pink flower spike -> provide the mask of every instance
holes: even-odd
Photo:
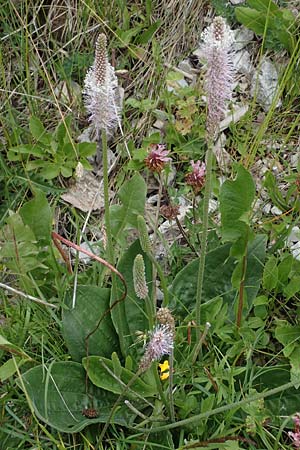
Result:
[[[207,63],[207,69],[205,77],[205,87],[207,98],[208,113],[207,116],[207,131],[209,136],[214,139],[218,131],[219,124],[223,117],[228,103],[231,99],[233,84],[233,80],[234,70],[232,60],[232,52],[231,47],[234,40],[234,34],[222,17],[215,17],[212,23],[202,34],[202,47]]]
[[[145,161],[146,166],[152,171],[155,172],[161,172],[165,166],[165,164],[172,160],[169,156],[168,158],[169,152],[166,148],[166,144],[151,144],[150,147],[150,151]]]
[[[146,347],[144,355],[141,360],[140,365],[140,370],[145,371],[151,366],[152,362],[159,360],[163,356],[171,353],[173,348],[174,336],[173,332],[168,325],[158,325],[150,334],[150,341]]]

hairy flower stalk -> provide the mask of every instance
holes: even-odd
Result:
[[[120,120],[119,118],[120,112],[118,105],[117,90],[118,84],[114,69],[108,61],[106,35],[100,34],[96,42],[95,57],[94,63],[87,73],[84,82],[84,88],[83,92],[86,109],[89,115],[89,120],[92,127],[96,130],[98,138],[100,131],[104,130],[107,134],[111,134],[118,124]]]
[[[108,61],[107,50],[107,42],[105,34],[100,34],[96,42],[94,65],[88,71],[84,81],[84,88],[83,92],[85,105],[88,113],[92,129],[96,132],[96,138],[102,142],[103,182],[104,211],[105,217],[105,227],[107,238],[107,258],[110,263],[114,265],[114,253],[110,221],[109,200],[108,158],[108,154],[107,135],[112,134],[118,123],[120,123],[117,93],[118,84],[114,69]],[[117,327],[119,335],[121,351],[125,354],[124,332],[123,318],[121,314],[121,310],[117,309],[116,315]],[[112,279],[112,297],[117,299],[115,277],[113,274]]]
[[[216,17],[211,24],[202,34],[203,45],[202,46],[207,62],[207,69],[205,79],[205,89],[207,97],[207,122],[206,126],[209,139],[214,139],[218,131],[219,124],[223,117],[226,109],[227,103],[231,98],[232,92],[233,72],[233,68],[231,56],[231,47],[234,40],[234,34],[222,17]]]
[[[203,214],[201,244],[197,282],[196,303],[196,341],[193,354],[193,360],[195,361],[199,352],[199,344],[201,337],[200,329],[201,319],[201,307],[205,262],[207,245],[208,227],[209,200],[211,196],[212,172],[213,145],[219,130],[220,121],[222,120],[227,103],[230,100],[232,92],[233,68],[231,60],[231,46],[233,42],[233,32],[228,26],[222,17],[216,17],[211,24],[201,35],[203,42],[202,46],[203,52],[207,60],[207,69],[205,77],[205,86],[207,98],[207,119],[206,123],[207,139],[206,166],[206,177],[203,204]]]

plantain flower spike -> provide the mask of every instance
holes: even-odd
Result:
[[[84,91],[83,89],[85,107],[89,115],[89,120],[92,126],[98,135],[104,129],[107,134],[111,134],[117,126],[120,121],[120,111],[118,95],[118,82],[113,68],[108,60],[107,51],[107,42],[105,34],[100,34],[97,39],[96,43],[94,64],[87,72],[84,82]]]
[[[134,289],[136,294],[138,298],[142,299],[146,299],[148,295],[148,288],[146,280],[145,271],[145,266],[143,256],[139,253],[135,258],[133,266],[133,275]]]
[[[147,345],[143,356],[140,362],[139,369],[143,372],[149,369],[151,365],[154,361],[160,360],[162,356],[170,354],[173,348],[174,340],[173,334],[168,326],[159,324],[149,333],[150,337],[149,343]]]
[[[234,33],[226,23],[222,17],[215,17],[211,25],[205,29],[201,36],[203,42],[202,45],[203,52],[207,61],[207,69],[205,79],[205,87],[207,98],[207,122],[206,127],[209,138],[215,139],[218,131],[220,122],[223,118],[227,103],[231,99],[233,87],[233,77],[234,73],[232,59],[232,53],[231,48],[234,41]]]

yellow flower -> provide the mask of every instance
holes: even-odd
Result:
[[[165,380],[168,379],[169,375],[169,364],[168,360],[166,360],[161,364],[159,364],[160,372],[160,378],[161,380]]]
[[[163,381],[169,378],[169,371],[164,373],[163,372],[160,376],[160,379]]]

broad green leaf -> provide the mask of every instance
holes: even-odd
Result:
[[[118,194],[119,198],[122,203],[122,206],[118,205],[114,205],[111,209],[111,223],[113,234],[116,238],[127,225],[136,226],[136,218],[138,214],[143,215],[144,211],[147,187],[145,182],[141,175],[136,174],[129,180],[125,181]]]
[[[97,149],[96,143],[90,142],[82,142],[78,144],[78,152],[81,157],[87,157],[92,156],[96,153],[96,149]]]
[[[23,205],[20,210],[20,216],[22,217],[24,224],[29,226],[33,232],[40,246],[46,243],[50,243],[51,238],[52,218],[52,212],[48,202],[46,196],[42,191],[36,190],[34,198],[28,202]]]
[[[238,21],[246,27],[250,29],[256,33],[256,34],[261,35],[264,33],[265,27],[265,21],[266,19],[264,15],[259,11],[251,8],[245,7],[236,7],[235,10],[235,14]]]
[[[87,356],[87,343],[86,338],[93,330],[97,330],[88,338],[88,354],[110,357],[113,351],[119,352],[119,342],[110,317],[109,306],[110,290],[96,286],[82,285],[77,287],[75,308],[72,310],[72,303],[73,289],[66,296],[66,307],[63,311],[62,324],[62,333],[73,360],[80,361],[83,357]],[[102,316],[103,318],[98,328],[96,328]]]
[[[16,273],[24,274],[33,269],[39,267],[44,267],[37,258],[38,252],[38,248],[36,244],[36,238],[33,232],[29,226],[24,224],[20,215],[15,213],[8,217],[6,225],[0,231],[0,239],[4,242],[0,250],[0,260],[5,258],[5,265]]]
[[[237,289],[232,287],[231,278],[235,267],[234,258],[230,257],[230,244],[225,244],[212,251],[207,254],[206,258],[203,289],[203,311],[206,308],[205,303],[214,298],[219,297],[223,298],[223,302],[229,305],[231,318],[232,316],[234,303],[237,296]],[[188,316],[193,310],[195,306],[195,295],[197,287],[197,278],[199,263],[198,259],[191,262],[177,274],[170,289],[170,293],[173,297],[172,304],[176,310],[176,316]],[[265,256],[266,240],[266,235],[258,235],[253,242],[249,244],[247,252],[247,268],[244,283],[248,308],[250,308],[258,292],[261,281]]]
[[[140,26],[126,30],[123,30],[119,29],[116,31],[116,35],[118,39],[118,45],[120,48],[127,47],[130,42],[131,42],[133,37],[135,36],[140,32],[141,28]]]
[[[145,309],[145,301],[138,298],[135,293],[133,281],[133,266],[134,260],[137,254],[142,254],[144,259],[146,279],[148,284],[150,299],[152,294],[152,266],[146,254],[142,250],[138,239],[132,244],[119,261],[117,268],[124,277],[126,282],[128,291],[126,299],[114,307],[111,312],[113,321],[118,333],[122,332],[125,339],[126,354],[131,353],[136,354],[135,348],[132,345],[137,337],[135,333],[139,331],[143,332],[149,329],[149,325]],[[118,280],[116,281],[119,294],[121,296],[123,289],[121,282]],[[111,298],[111,304],[117,299]],[[123,323],[119,324],[119,316],[121,319]]]
[[[272,418],[272,423],[282,425],[282,417],[292,415],[299,410],[299,391],[295,388],[290,388],[285,391],[267,398],[263,402],[270,413]],[[257,375],[254,376],[252,380],[252,384],[258,391],[269,390],[284,384],[289,381],[290,373],[290,369],[288,365],[282,366],[277,365],[269,368],[259,369],[257,371]]]
[[[73,170],[71,168],[64,166],[62,166],[61,169],[61,173],[63,177],[68,178],[72,176]]]
[[[289,275],[291,271],[294,259],[292,255],[286,255],[278,265],[278,281],[277,290],[282,291],[284,286],[286,285],[288,281]]]
[[[300,275],[296,276],[293,276],[293,277],[288,284],[284,287],[283,292],[288,300],[294,296],[294,295],[300,291]]]
[[[275,336],[278,341],[284,346],[283,352],[286,357],[290,356],[296,346],[300,346],[300,325],[294,326],[289,324],[285,321],[277,321],[275,332]]]
[[[9,151],[22,154],[29,154],[33,156],[43,156],[45,153],[45,151],[43,147],[35,144],[24,144],[14,147],[10,148]]]
[[[139,35],[136,40],[136,43],[141,45],[146,44],[150,41],[154,34],[160,26],[161,24],[161,20],[159,20],[150,25],[149,28]]]
[[[113,362],[109,359],[95,356],[91,356],[83,359],[83,365],[86,370],[90,380],[96,386],[119,395],[124,391],[125,387],[136,374],[122,367],[120,375],[120,383],[117,378],[118,377],[114,373]],[[144,397],[151,397],[157,394],[156,384],[152,385],[146,383],[139,377],[130,386],[130,390],[135,392]],[[125,396],[132,398],[133,394],[128,391]],[[109,371],[115,375],[110,374]]]
[[[64,121],[61,122],[57,127],[55,132],[55,136],[60,146],[62,146],[64,142],[70,142],[70,137],[67,132],[67,128],[68,129],[70,130],[70,126],[72,118],[71,116],[67,116],[69,117],[65,117]]]
[[[109,417],[111,409],[116,401],[117,397],[109,392],[98,388],[89,383],[87,392],[86,389],[86,374],[81,364],[73,362],[54,362],[47,368],[44,364],[33,368],[22,375],[22,380],[17,381],[20,387],[25,389],[31,401],[37,417],[49,425],[62,432],[71,433],[77,432],[94,423],[105,423]],[[112,423],[124,426],[131,424],[133,417],[128,408],[121,406],[113,417]],[[87,418],[83,413],[88,407],[96,410],[97,414],[97,418]]]
[[[14,357],[5,362],[0,368],[0,381],[3,382],[5,381],[16,373],[19,368],[26,362],[29,360],[27,359],[22,359],[19,357]]]
[[[265,265],[263,275],[263,285],[264,289],[269,290],[269,291],[275,288],[277,284],[278,280],[278,274],[277,259],[274,255],[270,256]]]
[[[239,165],[237,171],[237,176],[235,180],[228,180],[223,183],[220,192],[220,200],[221,222],[222,226],[221,230],[223,241],[234,241],[248,233],[248,217],[255,194],[255,185],[251,175],[243,166]]]
[[[45,162],[43,169],[40,171],[40,175],[46,179],[47,180],[49,180],[57,177],[60,173],[61,168],[60,164],[56,163],[51,163]]]
[[[30,119],[29,124],[29,128],[32,135],[36,140],[43,143],[44,144],[49,145],[51,141],[51,134],[47,133],[42,123],[37,117],[33,116]]]
[[[248,2],[247,2],[249,6],[260,11],[261,12],[269,13],[273,13],[279,10],[278,6],[272,1],[270,0],[248,0]]]

